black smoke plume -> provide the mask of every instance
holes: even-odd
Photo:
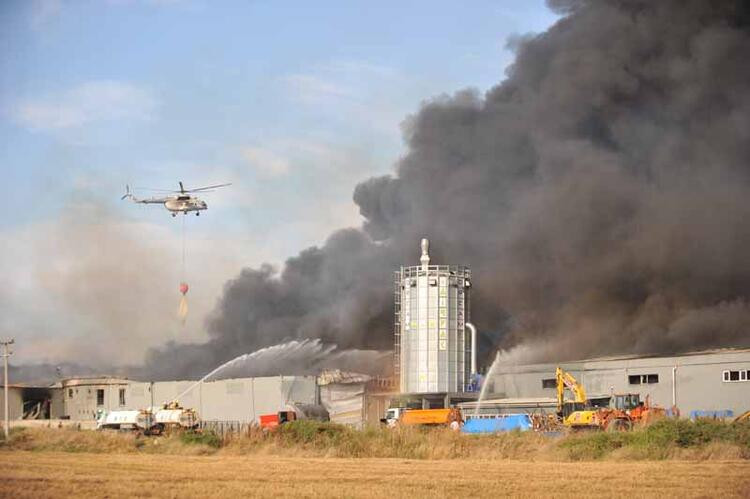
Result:
[[[353,193],[365,221],[362,229],[337,231],[321,248],[310,248],[289,260],[280,275],[268,267],[246,269],[228,284],[208,327],[211,340],[205,345],[172,346],[152,352],[149,367],[162,366],[170,376],[201,373],[239,354],[292,339],[316,338],[347,348],[388,349],[392,344],[392,271],[402,264],[417,264],[419,238],[430,237],[434,263],[470,264],[475,274],[472,315],[481,332],[484,352],[521,345],[531,359],[557,359],[623,352],[675,352],[706,348],[750,345],[750,10],[749,2],[692,0],[551,1],[549,5],[563,16],[546,33],[515,39],[516,59],[503,82],[482,95],[470,89],[432,99],[404,123],[407,152],[397,163],[394,175],[365,180]]]

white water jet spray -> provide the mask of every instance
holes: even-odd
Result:
[[[478,415],[481,407],[481,401],[485,398],[489,383],[494,373],[496,366],[500,364],[500,352],[498,351],[495,358],[486,375],[481,389],[479,397],[477,401],[473,415],[476,416]]]
[[[285,375],[317,375],[320,370],[327,368],[338,368],[344,370],[354,370],[368,374],[376,374],[383,369],[383,364],[389,357],[389,353],[371,350],[338,350],[335,344],[324,345],[319,339],[294,340],[284,343],[263,348],[251,353],[243,354],[219,366],[194,383],[171,401],[176,402],[202,383],[222,373],[230,377]]]

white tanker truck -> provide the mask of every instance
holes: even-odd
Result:
[[[156,435],[175,430],[194,429],[198,426],[199,418],[194,410],[181,407],[175,401],[160,407],[154,407],[142,410],[123,410],[107,412],[102,412],[97,421],[97,429],[104,430],[104,429],[137,431]]]

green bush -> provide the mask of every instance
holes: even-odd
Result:
[[[205,445],[214,448],[218,448],[222,446],[222,441],[219,435],[212,431],[204,432],[195,432],[192,431],[188,432],[180,433],[180,439],[182,443],[189,445]]]
[[[612,433],[592,430],[585,433],[581,433],[569,436],[559,442],[559,446],[567,452],[569,458],[575,460],[599,459],[615,450],[630,444],[633,439],[632,433],[620,432]]]
[[[737,445],[750,451],[750,422],[729,424],[718,420],[700,419],[696,421],[681,419],[664,419],[645,428],[627,432],[607,432],[595,431],[571,435],[560,442],[559,447],[565,451],[570,459],[577,460],[599,459],[621,448],[626,448],[642,458],[651,459],[667,459],[675,449],[701,448],[712,443],[725,443]]]

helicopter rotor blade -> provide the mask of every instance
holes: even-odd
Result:
[[[141,191],[140,190],[153,192],[172,193],[177,193],[181,192],[179,190],[167,189],[159,189],[151,188],[139,187],[135,187],[132,189]]]
[[[226,183],[222,184],[219,184],[202,187],[193,189],[190,189],[183,192],[205,192],[209,190],[218,188],[233,185],[230,183]]]

